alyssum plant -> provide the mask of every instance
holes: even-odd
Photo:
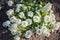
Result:
[[[52,4],[50,3],[46,3],[46,2],[42,0],[37,2],[36,0],[34,1],[29,0],[25,2],[23,1],[25,0],[21,1],[19,1],[23,4],[18,3],[20,4],[15,4],[15,6],[13,1],[8,1],[7,3],[10,7],[14,7],[13,8],[8,10],[6,13],[9,19],[10,20],[8,20],[4,22],[3,22],[2,26],[3,24],[3,27],[9,28],[7,29],[10,30],[12,35],[16,35],[14,36],[14,40],[20,40],[20,37],[30,38],[32,35],[32,33],[36,33],[36,35],[42,35],[43,34],[45,36],[49,37],[50,36],[50,32],[54,32],[54,31],[59,29],[60,23],[58,22],[56,22],[55,16],[53,12],[53,10],[51,10],[52,6]],[[33,2],[33,3],[32,4],[32,2]]]

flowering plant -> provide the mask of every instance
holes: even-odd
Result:
[[[11,7],[13,5],[14,5],[13,8],[8,10],[6,13],[9,19],[10,20],[8,20],[4,22],[3,21],[3,25],[2,23],[3,27],[7,27],[8,29],[9,30],[10,30],[12,35],[15,35],[14,39],[17,40],[19,40],[21,36],[24,36],[26,38],[30,38],[32,35],[32,33],[37,33],[35,34],[40,35],[45,34],[43,35],[49,37],[50,35],[51,30],[53,33],[54,30],[58,30],[58,29],[60,25],[60,24],[58,21],[56,24],[55,15],[53,14],[53,10],[51,10],[52,6],[52,5],[53,4],[49,3],[43,5],[43,3],[37,4],[39,3],[35,3],[31,4],[33,3],[26,4],[28,3],[22,4],[16,4],[15,6],[12,1],[8,1],[8,5]]]

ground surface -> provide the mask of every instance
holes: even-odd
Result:
[[[2,5],[2,10],[0,10],[0,40],[13,40],[13,37],[10,32],[7,28],[3,28],[2,25],[3,22],[7,20],[8,20],[8,18],[5,12],[6,11],[11,7],[9,7],[7,6],[6,1],[8,0],[0,0],[0,4]],[[51,33],[51,36],[47,38],[48,37],[44,37],[43,35],[40,36],[33,34],[31,38],[29,39],[21,38],[21,40],[60,40],[60,28],[59,30],[55,31],[57,32]],[[58,0],[51,0],[53,1],[49,0],[53,5],[52,9],[54,10],[54,14],[55,14],[57,22],[58,21],[60,21],[60,1]],[[18,1],[18,0],[17,1],[15,0],[15,3],[19,2]]]

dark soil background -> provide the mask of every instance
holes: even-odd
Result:
[[[0,5],[1,3],[2,9],[0,11],[0,40],[13,40],[13,37],[8,29],[3,27],[2,24],[4,21],[9,20],[5,12],[11,7],[7,6],[6,2],[8,1],[6,0],[0,0]],[[31,38],[27,39],[23,38],[20,39],[23,40],[60,40],[60,27],[59,30],[58,30],[53,33],[52,32],[50,37],[45,37],[42,35],[40,36],[33,34]],[[51,2],[53,6],[52,5],[52,9],[54,10],[54,13],[56,17],[56,21],[60,21],[60,0],[49,0],[50,4]],[[19,0],[12,0],[16,3],[19,3]]]

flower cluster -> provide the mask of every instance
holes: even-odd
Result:
[[[40,35],[45,34],[43,35],[49,37],[50,35],[51,30],[52,32],[59,29],[60,23],[58,22],[56,22],[55,17],[54,13],[53,15],[53,10],[51,10],[52,4],[48,3],[47,4],[43,6],[40,4],[29,5],[21,4],[16,4],[14,8],[13,9],[9,9],[6,13],[9,19],[10,20],[8,20],[4,22],[3,21],[3,25],[2,23],[3,27],[7,27],[8,29],[9,30],[10,30],[12,35],[15,35],[14,40],[19,40],[21,36],[22,38],[24,36],[26,38],[30,38],[32,35],[32,33],[37,33],[35,34]],[[12,1],[8,1],[8,5],[11,6],[13,5],[13,2]],[[42,6],[42,7],[41,8],[41,6]]]

